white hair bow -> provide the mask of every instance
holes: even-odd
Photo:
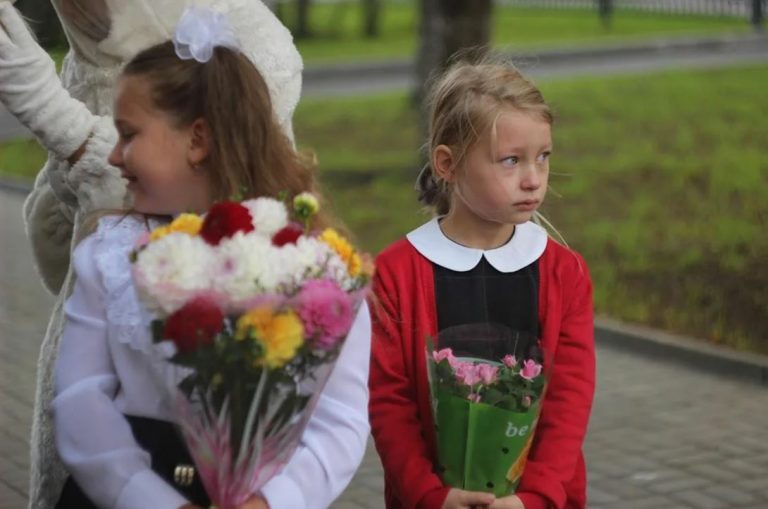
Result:
[[[210,60],[215,47],[226,47],[238,51],[240,47],[233,28],[225,14],[203,7],[188,7],[184,12],[178,25],[173,40],[176,53],[181,59],[187,60],[193,58],[199,62],[204,63]]]

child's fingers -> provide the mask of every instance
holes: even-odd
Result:
[[[492,504],[496,497],[492,494],[480,492],[461,491],[460,502],[463,506],[471,507],[474,506],[486,506]]]

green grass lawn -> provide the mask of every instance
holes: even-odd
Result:
[[[606,30],[602,25],[595,10],[530,8],[509,6],[496,6],[493,16],[493,45],[514,50],[560,46],[607,44],[658,37],[696,35],[730,32],[745,32],[751,29],[746,20],[734,17],[658,14],[620,10],[615,13],[611,27]],[[314,32],[314,37],[296,42],[307,64],[317,64],[329,61],[384,59],[413,56],[416,50],[418,27],[415,3],[385,3],[381,16],[381,36],[367,40],[361,33],[361,10],[359,2],[344,2],[337,4],[317,4],[312,7],[310,27]],[[295,17],[288,4],[285,8],[284,21],[289,27],[293,25]]]
[[[542,88],[558,116],[555,132],[552,187],[544,212],[572,246],[587,256],[595,282],[596,307],[600,313],[685,333],[741,348],[768,352],[768,237],[765,233],[768,222],[768,128],[764,84],[768,78],[768,66],[728,70],[675,72],[639,77],[589,78],[545,84]],[[412,188],[418,167],[416,117],[404,96],[391,95],[374,98],[303,102],[296,117],[296,130],[305,146],[317,148],[324,178],[338,211],[367,248],[376,251],[423,221]]]
[[[768,225],[768,127],[764,85],[768,80],[766,65],[723,70],[668,72],[653,75],[589,78],[546,83],[541,87],[557,115],[551,187],[544,211],[572,247],[586,255],[595,284],[597,312],[692,335],[739,348],[768,352],[768,237],[764,233]],[[321,177],[338,213],[366,248],[375,252],[427,219],[416,202],[412,186],[418,167],[417,117],[404,94],[363,98],[303,100],[293,122],[302,147],[317,151]],[[32,142],[20,142],[0,147],[0,170],[30,179],[44,157]]]

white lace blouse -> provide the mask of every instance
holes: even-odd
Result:
[[[161,358],[164,346],[152,343],[147,323],[150,317],[143,312],[132,284],[129,254],[139,236],[146,230],[144,222],[136,218],[104,217],[100,222],[96,233],[83,240],[73,253],[73,265],[77,277],[74,289],[64,308],[66,318],[56,369],[56,395],[52,403],[58,451],[68,470],[84,491],[99,507],[131,508],[146,507],[175,509],[187,503],[184,497],[151,470],[150,457],[135,441],[124,414],[174,421],[170,402],[163,397],[166,385],[175,381],[175,370]],[[328,506],[347,485],[361,461],[369,431],[367,415],[368,392],[367,387],[371,330],[368,308],[362,306],[335,368],[322,394],[302,439],[301,445],[282,472],[265,486],[262,493],[272,508],[323,508]]]

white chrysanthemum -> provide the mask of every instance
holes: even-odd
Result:
[[[346,289],[350,287],[352,281],[348,274],[347,268],[344,262],[333,249],[324,242],[314,237],[301,237],[296,245],[297,259],[300,266],[294,272],[302,274],[302,281],[297,281],[299,284],[307,279],[328,278],[337,282],[342,288]]]
[[[134,267],[137,283],[141,292],[160,310],[170,314],[179,308],[194,295],[210,288],[210,267],[213,257],[212,249],[202,238],[181,233],[172,233],[147,245],[139,254]]]
[[[242,203],[249,211],[253,219],[253,223],[256,231],[260,234],[271,238],[275,233],[285,227],[288,223],[288,214],[285,205],[280,201],[271,198],[262,197],[254,199],[247,200]]]
[[[287,278],[287,286],[286,291],[296,290],[308,279],[316,278],[318,273],[324,272],[324,265],[326,258],[326,251],[321,242],[317,241],[316,239],[302,236],[297,240],[296,244],[287,244],[279,249],[279,257],[283,266],[283,271]]]
[[[231,300],[235,302],[247,299],[266,293],[276,291],[281,284],[287,279],[285,261],[280,256],[279,250],[272,245],[270,239],[253,233],[245,234],[239,232],[232,237],[221,242],[216,250],[216,259],[213,271],[214,289],[227,294]]]
[[[328,277],[336,281],[343,290],[348,291],[354,286],[354,280],[350,275],[347,263],[343,261],[339,255],[329,248],[331,252],[331,255],[327,261],[325,270]]]

